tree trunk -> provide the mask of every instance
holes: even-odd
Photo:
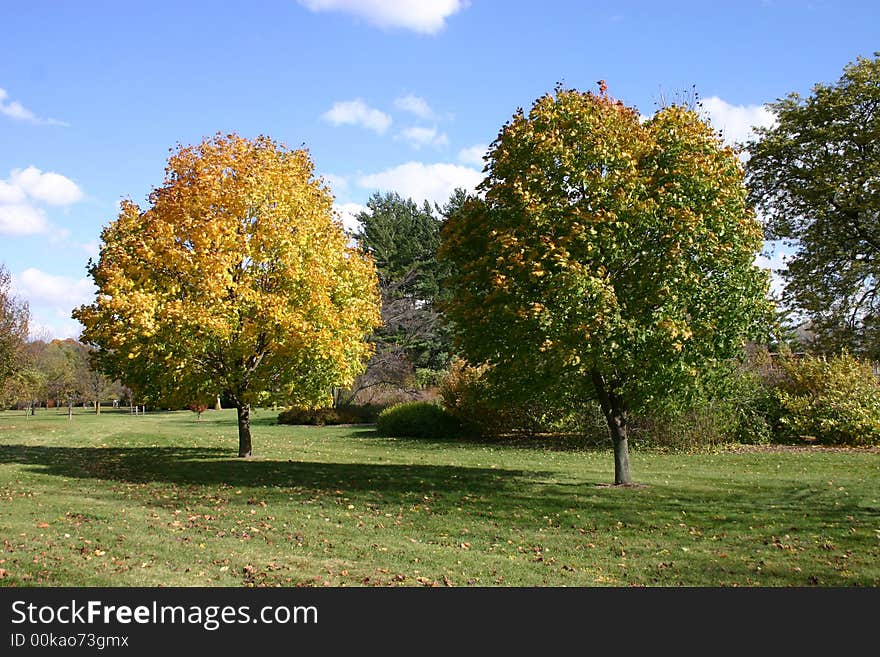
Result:
[[[69,401],[67,406],[68,408],[68,420],[72,420],[72,401]]]
[[[222,410],[220,395],[217,395],[216,399],[215,408],[216,411]]]
[[[239,457],[250,457],[252,453],[250,426],[250,405],[237,402],[236,404],[238,420],[239,442]]]
[[[597,372],[593,372],[593,380],[599,401],[608,426],[614,449],[615,477],[614,485],[628,485],[632,483],[631,477],[627,433],[627,426],[628,412],[622,399],[613,390],[609,390],[604,378]]]
[[[95,404],[95,415],[99,415],[101,411],[101,404],[99,399],[96,399]]]

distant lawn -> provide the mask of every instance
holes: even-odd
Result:
[[[54,408],[27,419],[22,412],[0,412],[0,585],[78,586],[297,585],[411,585],[594,586],[599,585],[880,586],[880,452],[821,450],[666,455],[634,449],[633,478],[645,487],[626,489],[606,487],[614,469],[610,451],[559,450],[380,438],[370,427],[319,428],[276,426],[274,411],[256,412],[253,431],[255,459],[238,460],[235,411],[207,411],[199,423],[191,412],[150,414],[143,418],[110,411],[98,417],[79,410],[72,421]]]

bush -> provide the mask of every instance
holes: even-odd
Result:
[[[630,419],[631,439],[648,445],[677,449],[696,449],[731,443],[768,444],[773,438],[772,427],[767,415],[753,398],[712,398],[697,400],[674,409],[668,407],[635,415]]]
[[[516,434],[534,435],[540,433],[565,434],[593,434],[595,429],[596,405],[585,402],[559,398],[555,389],[523,400],[519,391],[490,380],[488,365],[473,366],[461,360],[455,360],[452,364],[448,373],[440,385],[440,395],[444,408],[458,420],[466,434],[476,437],[495,437]]]
[[[669,408],[645,412],[631,417],[629,423],[630,432],[629,437],[632,442],[657,447],[679,450],[695,449],[731,442],[729,418],[712,402],[704,402],[673,410]]]
[[[347,405],[334,408],[320,408],[292,407],[280,413],[277,420],[279,424],[294,425],[307,425],[318,426],[348,424],[357,424],[374,423],[384,407],[375,405]]]
[[[700,384],[688,400],[673,396],[662,400],[649,410],[630,419],[633,439],[649,444],[665,447],[688,449],[731,443],[766,444],[773,440],[774,427],[778,424],[779,412],[775,386],[779,378],[768,351],[762,347],[752,347],[743,362],[728,361],[704,368],[700,375]]]
[[[880,383],[870,363],[862,361],[846,353],[828,358],[821,357],[787,358],[782,361],[783,378],[779,384],[778,397],[781,408],[780,426],[783,437],[794,440],[836,445],[880,445]]]
[[[449,371],[440,384],[440,395],[443,406],[459,423],[464,432],[476,436],[482,436],[501,433],[510,430],[511,419],[500,410],[490,403],[488,384],[484,376],[487,366],[472,366],[461,360],[457,360],[452,363]]]
[[[415,368],[414,382],[417,389],[422,390],[436,387],[440,385],[447,374],[446,370],[426,368]]]
[[[206,403],[200,402],[194,402],[189,404],[188,409],[197,414],[197,420],[200,420],[202,413],[206,411],[208,407]]]
[[[403,437],[436,439],[454,437],[458,436],[460,432],[460,424],[452,415],[434,403],[417,401],[401,403],[386,409],[379,414],[376,425],[377,431],[382,435],[393,437]]]

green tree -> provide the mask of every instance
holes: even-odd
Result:
[[[0,388],[22,365],[23,348],[28,337],[29,317],[29,309],[27,303],[19,299],[12,293],[10,273],[4,265],[0,263]]]
[[[438,265],[436,254],[439,243],[439,220],[434,216],[430,204],[425,202],[421,208],[410,198],[405,199],[395,192],[383,194],[374,193],[367,202],[367,209],[355,215],[361,226],[356,237],[361,246],[373,256],[381,289],[394,288],[394,296],[401,297],[407,296],[428,302],[436,296],[438,289]]]
[[[871,59],[859,59],[845,67],[842,77],[834,84],[817,84],[806,99],[794,93],[770,105],[777,118],[776,126],[756,130],[756,138],[747,145],[750,156],[746,167],[750,197],[766,218],[766,237],[786,240],[798,248],[782,273],[786,283],[783,300],[789,310],[809,320],[809,330],[815,337],[814,346],[825,351],[836,351],[843,347],[874,359],[880,358],[880,171],[880,52]]]
[[[453,295],[444,306],[455,323],[462,350],[471,362],[489,364],[488,375],[513,396],[546,394],[548,390],[583,403],[598,398],[614,444],[615,484],[631,484],[627,430],[628,416],[672,394],[684,394],[695,387],[700,369],[710,362],[732,356],[742,348],[744,336],[765,316],[767,277],[753,262],[762,244],[761,227],[746,205],[742,170],[737,157],[694,112],[682,106],[666,106],[643,124],[637,111],[609,97],[603,87],[599,94],[560,89],[537,100],[527,115],[520,109],[502,129],[490,150],[486,179],[480,185],[486,199],[472,198],[444,224],[441,256],[451,264],[450,286]]]
[[[326,400],[333,386],[350,385],[371,350],[365,339],[379,323],[376,273],[371,259],[349,244],[341,224],[333,218],[331,193],[313,174],[313,165],[306,150],[290,150],[263,136],[251,141],[234,135],[217,136],[192,147],[180,147],[170,156],[163,185],[152,192],[147,210],[125,201],[116,220],[104,229],[99,261],[88,268],[98,290],[95,301],[73,312],[86,328],[81,339],[97,349],[96,359],[105,373],[153,400],[178,399],[183,404],[225,392],[238,409],[239,457],[251,455],[250,408],[255,402],[276,401],[313,404]]]
[[[34,415],[40,399],[44,397],[46,388],[46,379],[44,373],[30,364],[25,364],[15,370],[5,383],[3,390],[3,394],[6,404],[24,405],[27,415]]]
[[[448,363],[450,341],[448,333],[435,306],[440,290],[441,266],[437,259],[439,240],[440,220],[426,201],[420,208],[414,201],[400,197],[397,193],[375,194],[367,201],[367,209],[356,216],[362,226],[356,237],[362,248],[373,256],[376,265],[382,302],[382,325],[371,338],[377,347],[367,371],[359,383],[359,388],[386,383],[404,385],[413,367],[435,369],[443,368]]]
[[[68,409],[68,418],[72,418],[72,409],[74,404],[83,397],[85,389],[85,373],[88,369],[87,358],[87,348],[71,338],[66,340],[54,340],[48,343],[39,345],[39,351],[36,357],[37,368],[42,372],[45,378],[45,389],[47,398],[55,401],[57,405],[65,404]]]
[[[89,400],[93,405],[95,414],[101,414],[101,403],[109,397],[118,398],[122,396],[122,387],[119,381],[107,376],[99,369],[100,360],[90,354],[87,360],[87,367],[79,372],[79,380],[78,387],[84,398]]]

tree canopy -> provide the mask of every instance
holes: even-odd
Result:
[[[762,243],[762,228],[747,205],[742,169],[737,156],[693,110],[675,105],[663,108],[643,124],[638,111],[610,98],[603,85],[599,94],[559,89],[538,99],[527,114],[520,109],[502,129],[490,149],[486,177],[479,188],[486,198],[471,197],[443,226],[441,257],[451,264],[451,297],[444,307],[458,329],[457,338],[469,361],[490,364],[489,375],[516,396],[556,390],[577,400],[599,399],[615,449],[615,484],[631,483],[627,437],[627,416],[672,392],[687,391],[706,362],[733,356],[741,347],[745,336],[766,316],[767,275],[753,263]]]
[[[73,312],[85,327],[82,340],[95,346],[98,361],[105,372],[146,396],[190,401],[213,399],[218,392],[226,393],[239,411],[239,456],[251,455],[250,404],[271,400],[312,405],[326,400],[332,387],[348,385],[362,369],[371,349],[365,339],[379,323],[377,280],[372,259],[350,245],[340,222],[333,217],[331,193],[313,173],[313,165],[306,150],[290,150],[263,136],[250,140],[234,135],[212,137],[194,146],[178,147],[169,158],[164,183],[149,195],[150,206],[143,210],[129,200],[122,203],[118,218],[103,230],[100,258],[88,268],[98,290],[95,301]]]
[[[439,221],[434,215],[428,201],[420,207],[410,198],[403,199],[397,192],[382,194],[377,192],[370,197],[364,210],[356,215],[361,227],[356,236],[361,246],[373,256],[380,282],[383,288],[389,288],[396,282],[395,296],[409,296],[424,300],[430,300],[436,296],[438,288],[438,266],[436,254],[439,243]]]
[[[834,351],[843,347],[875,359],[880,357],[880,172],[880,52],[871,59],[859,59],[845,67],[842,77],[834,84],[817,84],[806,99],[794,93],[770,105],[778,120],[773,127],[756,130],[756,138],[748,144],[747,182],[752,200],[765,216],[767,238],[786,240],[798,248],[782,273],[786,284],[783,299],[788,309],[806,317],[818,349]]]
[[[408,368],[442,368],[449,359],[449,337],[434,306],[439,294],[442,272],[437,257],[441,221],[426,201],[420,208],[413,200],[400,197],[397,193],[376,194],[367,201],[367,209],[356,215],[361,227],[356,237],[362,248],[374,257],[379,278],[383,324],[373,337],[378,349],[370,366],[393,371],[392,361],[403,360]]]
[[[30,316],[28,304],[14,296],[11,287],[11,276],[4,264],[0,263],[0,390],[5,383],[21,366],[22,349],[28,337],[29,322]]]

